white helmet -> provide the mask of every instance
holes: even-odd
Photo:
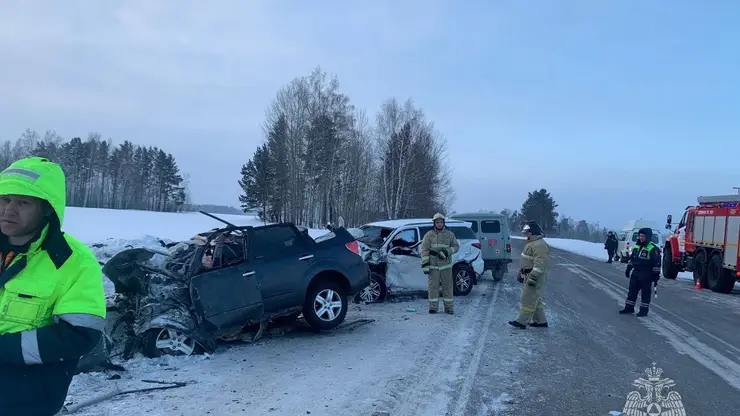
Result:
[[[444,223],[445,219],[444,215],[440,213],[436,213],[433,217],[433,222],[437,222],[436,221],[441,219]]]

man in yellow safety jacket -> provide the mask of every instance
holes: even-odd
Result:
[[[527,239],[521,257],[521,265],[516,279],[524,285],[521,300],[521,309],[517,319],[507,322],[512,326],[519,329],[525,329],[529,326],[545,328],[549,326],[546,318],[544,298],[548,274],[550,251],[549,246],[544,239],[544,234],[540,226],[534,221],[528,221],[522,230]]]
[[[80,357],[91,351],[99,341],[105,326],[106,309],[101,267],[89,248],[61,230],[65,212],[66,194],[65,176],[60,166],[44,158],[32,157],[17,161],[0,173],[0,416],[53,416],[61,411],[74,373]]]
[[[453,289],[452,256],[459,251],[459,244],[453,232],[445,228],[445,217],[438,212],[433,218],[434,228],[426,233],[423,238],[421,247],[422,261],[422,270],[428,277],[428,289],[429,313],[436,313],[439,305],[439,290],[441,281],[442,287],[444,309],[447,314],[454,314],[453,301]]]

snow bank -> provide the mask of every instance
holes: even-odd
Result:
[[[551,247],[576,254],[605,262],[609,259],[603,243],[596,243],[579,240],[559,238],[552,238],[546,237],[545,239]],[[692,273],[687,272],[679,273],[678,279],[685,280],[693,280]],[[515,239],[524,239],[524,237],[518,236],[511,236]]]

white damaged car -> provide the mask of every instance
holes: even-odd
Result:
[[[356,296],[355,301],[369,303],[382,302],[388,294],[399,294],[419,292],[426,292],[428,288],[428,278],[421,270],[421,242],[424,235],[434,227],[431,219],[401,219],[375,222],[349,230],[360,244],[361,252],[371,271],[370,285],[363,290]],[[454,233],[461,249],[453,255],[454,296],[463,296],[470,293],[478,278],[484,271],[484,263],[481,256],[480,243],[472,229],[470,223],[456,220],[446,220],[446,227]]]

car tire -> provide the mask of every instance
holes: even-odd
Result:
[[[177,330],[169,328],[153,328],[144,333],[142,341],[142,351],[143,355],[149,358],[157,358],[165,355],[178,356],[188,356],[202,353],[203,350],[194,339]],[[163,347],[157,344],[161,341],[174,340],[177,344],[173,347]]]
[[[348,301],[346,292],[340,285],[332,281],[326,280],[322,280],[317,283],[312,285],[307,294],[303,308],[303,316],[307,323],[316,331],[329,330],[335,328],[343,322],[346,316],[348,309]],[[327,305],[327,302],[332,302],[332,305]]]
[[[475,271],[468,264],[462,263],[458,263],[453,268],[453,294],[456,296],[466,296],[472,291],[473,285],[473,278]]]
[[[387,298],[387,286],[383,277],[375,273],[371,273],[370,278],[370,284],[357,293],[354,298],[354,303],[381,303]]]

